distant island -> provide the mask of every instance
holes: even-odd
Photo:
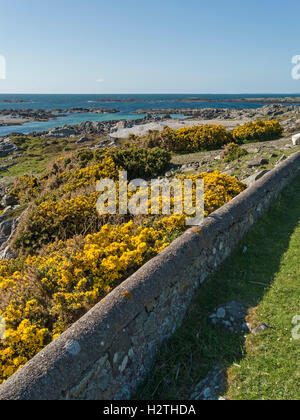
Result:
[[[221,99],[201,98],[197,98],[192,97],[188,98],[174,100],[174,102],[183,103],[199,102],[202,103],[212,102],[217,103],[225,103],[223,102],[230,103],[254,103],[275,104],[279,103],[292,104],[300,104],[300,97],[278,97],[270,98],[272,97],[260,98],[248,98],[226,99]]]
[[[3,100],[1,101],[0,102],[1,103],[7,103],[11,104],[16,103],[14,104],[23,103],[31,103],[31,101],[21,100]]]

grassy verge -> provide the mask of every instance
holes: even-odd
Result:
[[[292,318],[300,313],[300,258],[300,175],[296,180],[289,186],[269,211],[246,237],[230,257],[199,291],[191,304],[183,324],[169,341],[162,347],[156,363],[144,384],[139,390],[136,397],[143,399],[186,399],[190,397],[196,385],[216,365],[225,366],[228,374],[228,388],[226,393],[229,398],[236,400],[270,400],[299,399],[300,366],[299,361],[300,340],[292,340]],[[217,306],[233,300],[241,302],[249,306],[249,320],[254,326],[261,321],[273,328],[256,336],[230,333],[210,324],[208,316]],[[247,253],[243,252],[247,246]]]

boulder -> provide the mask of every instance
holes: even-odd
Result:
[[[270,327],[264,323],[260,323],[257,327],[251,330],[252,334],[256,335],[260,333],[264,332],[270,329],[272,327]]]
[[[249,168],[256,167],[268,164],[270,160],[262,158],[258,158],[256,159],[255,159],[249,162],[248,165]]]
[[[6,260],[10,260],[16,258],[16,254],[14,252],[10,247],[11,246],[7,246],[1,251],[0,252],[0,261],[6,259]]]
[[[252,185],[257,181],[262,178],[265,174],[269,172],[268,170],[264,170],[260,171],[243,180],[242,182],[244,182],[248,187]]]
[[[89,141],[91,140],[89,138],[84,136],[85,137],[82,137],[75,142],[78,144],[84,143]]]
[[[18,150],[18,147],[14,144],[10,138],[6,138],[1,140],[0,141],[0,157],[6,157],[11,154]]]
[[[46,137],[62,138],[69,137],[72,135],[78,134],[77,133],[74,129],[67,127],[63,127],[61,128],[54,128],[49,131],[46,135]]]
[[[292,137],[292,142],[294,146],[299,145],[300,145],[300,134],[297,134]]]
[[[190,398],[190,399],[195,401],[200,400],[215,401],[219,400],[223,393],[225,392],[227,380],[225,370],[218,366],[212,369],[204,380],[203,380],[196,386],[194,391]]]
[[[5,207],[17,205],[18,203],[17,199],[12,195],[7,194],[7,195],[4,196],[2,200],[2,205]]]
[[[11,220],[9,220],[5,221],[0,224],[0,235],[6,237],[10,236],[12,229],[12,228],[14,222],[12,218]]]
[[[12,237],[15,233],[19,222],[19,218],[15,218],[15,219],[6,220],[1,223],[0,224],[0,251],[1,251],[9,245],[9,242]]]
[[[277,165],[281,163],[287,159],[287,156],[286,155],[282,155],[280,159],[278,160],[276,164],[277,164]]]

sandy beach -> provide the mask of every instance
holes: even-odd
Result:
[[[22,125],[25,123],[32,121],[32,119],[30,118],[24,118],[16,117],[8,115],[9,116],[4,115],[0,115],[0,126],[7,126]]]

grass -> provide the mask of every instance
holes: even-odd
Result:
[[[145,382],[138,391],[136,398],[155,400],[189,399],[198,381],[203,379],[214,366],[220,365],[226,368],[228,377],[228,386],[226,396],[234,400],[296,400],[300,398],[300,365],[299,360],[300,340],[292,340],[292,318],[300,314],[300,177],[299,175],[274,204],[272,208],[257,224],[220,268],[199,290],[188,310],[183,324],[161,349],[157,360]],[[234,300],[244,303],[249,309],[249,320],[254,326],[264,321],[271,329],[256,336],[252,335],[232,334],[210,324],[208,317],[217,306]],[[247,252],[243,252],[247,246]]]
[[[55,138],[33,137],[27,136],[20,136],[18,137],[10,137],[19,148],[17,154],[21,154],[23,155],[15,160],[16,164],[5,171],[0,171],[0,177],[12,178],[26,174],[31,174],[38,175],[43,173],[49,165],[49,162],[56,160],[60,156],[73,151],[87,148],[86,144],[75,144],[78,137],[70,139],[62,138],[57,139]],[[104,136],[90,136],[91,142],[87,145],[91,146],[95,143],[104,139]],[[2,161],[8,158],[3,158]]]
[[[277,162],[282,155],[285,155],[287,158],[300,150],[299,145],[290,149],[285,149],[283,144],[279,149],[274,148],[273,152],[277,152],[275,157],[269,157],[273,149],[264,150],[257,154],[249,153],[245,156],[242,156],[230,162],[227,162],[222,159],[220,160],[216,160],[206,152],[205,154],[201,153],[190,154],[188,155],[172,156],[172,163],[178,165],[186,164],[204,160],[207,163],[203,165],[202,170],[219,170],[222,172],[226,172],[229,168],[233,168],[231,175],[238,177],[239,179],[243,179],[260,170],[266,169],[267,170],[271,170],[275,167]],[[269,163],[256,168],[252,170],[248,168],[248,163],[252,160],[258,158],[265,158],[269,160]],[[253,143],[253,147],[261,147],[259,143]],[[196,173],[191,169],[190,174]],[[218,155],[222,154],[220,149]]]

